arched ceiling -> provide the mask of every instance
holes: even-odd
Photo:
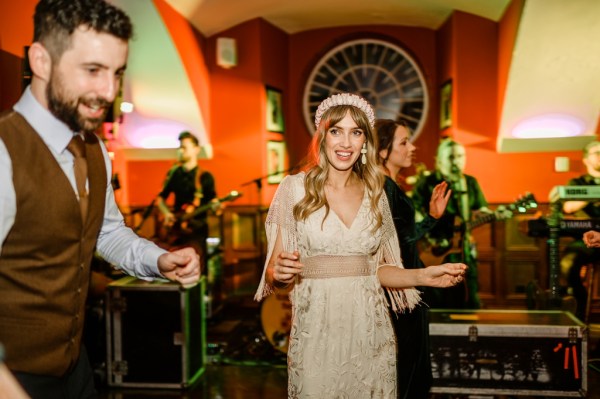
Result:
[[[191,21],[200,32],[207,36],[213,35],[245,21],[260,17],[290,34],[311,29],[340,26],[383,24],[414,26],[436,29],[456,10],[462,11],[496,21],[501,18],[510,0],[352,0],[223,0],[165,0],[174,8]]]
[[[514,152],[578,150],[595,137],[600,114],[600,41],[600,0],[524,0],[524,7],[519,26],[499,121],[498,148],[499,152]],[[377,24],[414,26],[438,29],[455,9],[499,22],[511,0],[252,0],[164,0],[208,38],[245,21],[261,17],[289,34],[324,27]],[[532,139],[514,138],[514,132],[518,126],[529,119],[538,120],[550,114],[547,122],[554,126],[563,122],[551,118],[557,115],[572,119],[581,131],[578,137]],[[145,68],[152,67],[146,62]],[[130,1],[121,1],[124,5]]]
[[[525,0],[510,68],[502,112],[499,119],[498,150],[504,152],[579,150],[596,135],[600,111],[600,0]],[[165,0],[174,8],[189,20],[200,31],[208,37],[247,20],[260,17],[290,34],[317,28],[353,25],[390,24],[423,27],[437,30],[455,9],[499,22],[511,0],[301,0]],[[578,137],[558,138],[514,138],[516,129],[532,121],[537,123],[550,125],[547,131],[560,124],[575,124],[580,131]]]

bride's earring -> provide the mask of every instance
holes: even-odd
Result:
[[[367,152],[367,146],[366,142],[364,142],[361,151],[361,162],[364,166],[367,162],[366,154]]]

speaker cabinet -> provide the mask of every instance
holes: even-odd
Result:
[[[231,38],[217,38],[216,47],[216,53],[217,65],[227,69],[231,68],[237,65],[237,56],[236,43],[235,39]]]

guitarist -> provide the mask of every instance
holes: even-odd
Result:
[[[198,157],[201,149],[197,137],[185,130],[178,137],[180,144],[178,155],[178,163],[169,170],[162,190],[159,194],[157,203],[158,207],[164,218],[163,227],[168,230],[170,236],[166,238],[172,246],[193,245],[205,258],[206,252],[206,241],[209,231],[206,213],[201,214],[186,222],[184,227],[180,222],[177,215],[187,212],[193,211],[193,208],[208,204],[216,198],[215,180],[212,174],[206,171],[200,171],[198,164]],[[174,197],[174,205],[172,210],[167,206],[166,201],[172,193]],[[215,209],[219,204],[215,203]]]
[[[413,201],[418,215],[429,215],[429,204],[435,186],[445,181],[452,190],[452,197],[448,203],[446,211],[429,233],[428,237],[433,255],[440,255],[447,254],[440,263],[451,262],[461,262],[468,265],[464,285],[458,285],[452,288],[427,290],[426,301],[432,308],[456,308],[477,309],[482,308],[478,293],[477,256],[470,232],[465,230],[457,231],[457,226],[463,226],[478,213],[494,213],[490,209],[483,193],[475,177],[464,174],[466,155],[464,146],[446,137],[441,141],[437,150],[435,171],[418,179],[413,192]],[[453,243],[455,238],[459,238],[458,243]]]

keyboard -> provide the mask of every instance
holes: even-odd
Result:
[[[550,202],[553,203],[560,201],[569,201],[573,200],[586,201],[591,201],[600,200],[600,186],[592,185],[586,186],[556,186],[551,190],[550,197]]]
[[[559,236],[566,236],[580,238],[584,232],[591,230],[600,230],[600,218],[584,219],[566,218],[559,221]],[[528,220],[526,229],[529,236],[536,237],[549,237],[549,227],[546,218],[539,218],[537,219]]]

